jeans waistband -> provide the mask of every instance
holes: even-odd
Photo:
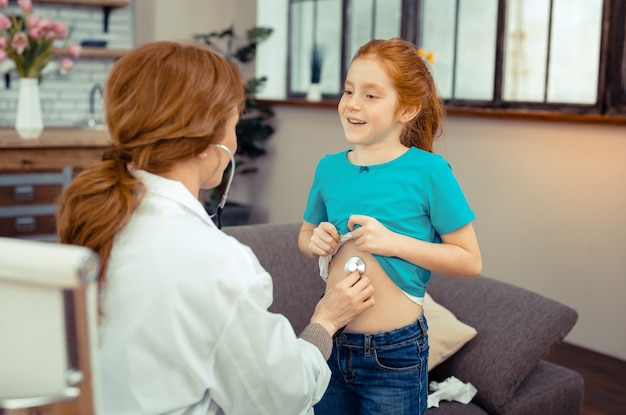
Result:
[[[423,314],[414,322],[403,327],[389,331],[368,333],[352,332],[345,330],[340,331],[334,336],[334,340],[337,345],[356,347],[370,348],[381,347],[386,345],[393,344],[419,337],[427,337],[427,324]]]

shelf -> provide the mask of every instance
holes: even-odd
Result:
[[[116,49],[104,48],[86,47],[82,47],[81,54],[78,59],[83,58],[119,58],[125,55],[130,49]],[[66,49],[67,48],[53,48],[54,54],[58,56],[61,55],[68,55]]]
[[[111,7],[113,8],[126,7],[130,5],[130,1],[126,0],[33,0],[34,3],[46,4],[69,5],[85,6],[102,7]]]
[[[111,11],[116,8],[126,7],[130,5],[130,0],[34,0],[34,3],[54,5],[73,5],[78,6],[99,7],[103,7],[103,32],[108,33],[108,24]]]

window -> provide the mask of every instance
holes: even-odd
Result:
[[[370,39],[400,36],[434,53],[436,61],[431,67],[441,95],[449,108],[510,109],[579,114],[595,114],[626,115],[626,42],[625,38],[626,8],[624,0],[258,0],[258,9],[262,10],[269,4],[282,9],[287,18],[278,24],[276,13],[259,19],[259,24],[269,25],[286,24],[285,39],[273,39],[287,44],[287,49],[269,45],[260,54],[260,60],[266,59],[264,51],[286,55],[287,83],[280,88],[274,88],[267,97],[303,98],[311,81],[313,52],[316,48],[322,58],[320,85],[325,98],[338,99],[350,60],[359,46]],[[274,57],[271,62],[281,62],[280,57]]]

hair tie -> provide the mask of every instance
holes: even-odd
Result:
[[[132,162],[132,157],[129,153],[114,145],[110,145],[109,147],[105,148],[102,154],[102,161],[113,160],[122,163],[126,164]]]

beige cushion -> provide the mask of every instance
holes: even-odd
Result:
[[[428,326],[429,357],[428,366],[429,371],[444,361],[455,353],[477,334],[476,329],[460,321],[447,309],[433,300],[427,292],[424,299],[423,307]]]

